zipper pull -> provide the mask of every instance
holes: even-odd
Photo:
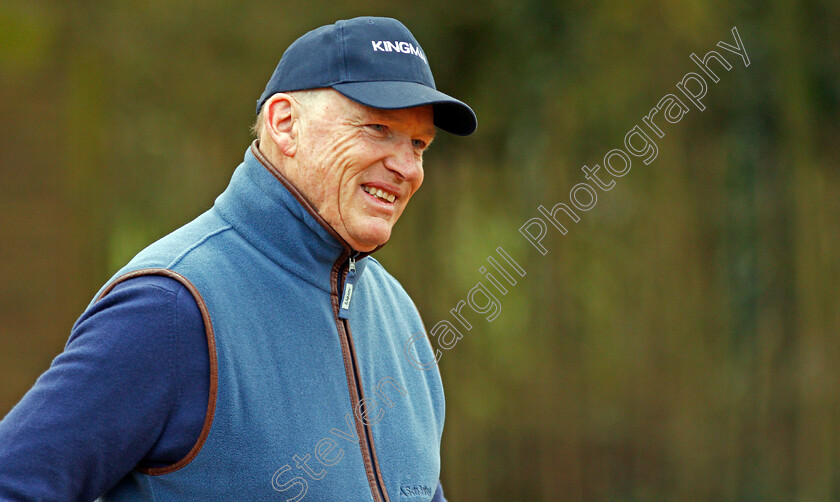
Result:
[[[349,319],[349,307],[351,302],[354,286],[357,278],[356,275],[356,263],[355,256],[351,255],[349,258],[348,272],[345,279],[345,284],[340,306],[339,317],[343,319]]]

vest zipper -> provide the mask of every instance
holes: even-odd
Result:
[[[356,268],[355,255],[350,255],[349,260],[348,271],[344,280],[344,289],[340,304],[339,317],[345,320],[349,319],[349,309],[356,280]]]
[[[353,289],[358,278],[356,267],[356,259],[360,253],[352,252],[345,261],[344,253],[336,263],[339,273],[333,275],[335,279],[335,292],[343,291],[339,298],[335,319],[341,339],[342,348],[345,352],[345,367],[349,384],[352,409],[365,468],[374,502],[391,502],[384,487],[377,461],[371,428],[360,419],[355,412],[355,408],[365,397],[351,332],[349,324],[349,308],[352,301]],[[347,263],[346,271],[343,263]]]

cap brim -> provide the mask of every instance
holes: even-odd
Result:
[[[439,91],[415,82],[397,81],[366,81],[335,84],[331,87],[351,100],[370,107],[384,109],[399,109],[425,105],[433,105],[434,125],[442,130],[461,136],[468,136],[476,130],[477,124],[476,115],[468,105]]]

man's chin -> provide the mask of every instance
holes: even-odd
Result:
[[[350,238],[345,240],[357,251],[365,252],[369,252],[386,243],[391,237],[391,226],[383,224],[385,222],[378,222],[367,226],[363,231],[351,233]]]

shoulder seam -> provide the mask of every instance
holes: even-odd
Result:
[[[184,250],[173,259],[165,268],[172,269],[188,254],[211,238],[228,230],[232,229],[232,225],[226,225],[207,234]]]

